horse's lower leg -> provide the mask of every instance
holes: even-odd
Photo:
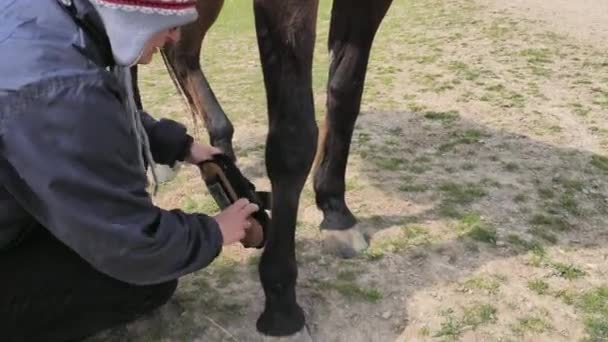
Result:
[[[223,0],[198,0],[197,7],[200,15],[197,21],[182,28],[181,40],[173,45],[167,46],[164,50],[165,61],[177,86],[184,92],[194,117],[199,116],[203,118],[209,135],[211,145],[218,147],[235,160],[232,142],[234,130],[232,124],[222,109],[205,76],[201,69],[200,62],[201,49],[203,40],[208,30],[215,21],[223,5]]]
[[[324,217],[320,228],[329,231],[343,231],[338,234],[329,234],[332,240],[341,235],[343,236],[332,243],[339,254],[346,256],[352,256],[368,245],[359,231],[349,231],[356,225],[356,219],[347,206],[345,200],[345,173],[353,130],[359,112],[371,47],[377,30],[390,5],[393,0],[335,0],[333,5],[329,41],[329,47],[331,58],[327,93],[327,114],[324,127],[320,141],[314,178],[317,206],[323,211]]]
[[[315,27],[318,2],[314,0],[288,1],[283,0],[254,0],[254,6],[257,37],[267,95],[269,126],[266,149],[266,165],[273,192],[272,219],[267,241],[259,267],[260,277],[266,297],[265,310],[258,319],[257,328],[262,333],[275,336],[290,335],[302,329],[305,321],[304,313],[297,303],[295,287],[298,273],[295,256],[295,229],[300,195],[314,158],[318,133],[314,115],[312,88],[312,59],[315,36]]]

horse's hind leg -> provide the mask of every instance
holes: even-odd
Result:
[[[303,328],[305,320],[304,313],[297,303],[295,290],[298,271],[295,256],[295,228],[300,195],[314,160],[318,132],[314,116],[312,85],[312,61],[315,37],[315,29],[318,0],[254,0],[254,6],[257,37],[266,90],[269,120],[269,129],[266,148],[266,165],[272,188],[272,218],[267,241],[259,267],[260,277],[266,297],[265,310],[258,319],[257,328],[262,333],[275,336],[294,334]]]
[[[356,223],[356,219],[347,206],[345,200],[345,173],[353,130],[359,112],[370,52],[376,32],[390,5],[393,0],[335,0],[333,4],[328,46],[331,58],[327,92],[327,114],[324,127],[322,131],[315,168],[314,181],[317,205],[323,212],[324,218],[320,227],[327,233],[326,242],[334,252],[349,258],[368,246],[361,232],[352,229]]]
[[[234,131],[232,124],[222,109],[201,69],[200,62],[201,49],[203,40],[208,30],[213,24],[222,8],[224,0],[199,0],[197,4],[199,15],[197,21],[181,28],[181,41],[162,49],[166,64],[178,88],[182,90],[188,102],[194,118],[199,116],[203,118],[208,132],[211,144],[221,149],[234,159],[235,157],[232,144],[232,139]]]

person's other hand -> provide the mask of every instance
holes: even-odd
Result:
[[[205,145],[195,142],[193,142],[191,146],[189,155],[185,159],[185,161],[191,164],[197,165],[203,161],[211,159],[215,154],[221,154],[222,152],[220,149],[212,146]]]
[[[249,202],[249,200],[242,198],[226,208],[213,218],[218,222],[224,241],[224,245],[229,245],[233,243],[238,242],[244,238],[246,234],[246,230],[251,227],[251,223],[248,219],[251,214],[259,210],[259,207],[254,203]]]

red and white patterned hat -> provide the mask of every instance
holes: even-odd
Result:
[[[196,0],[88,0],[96,9],[102,20],[111,44],[114,57],[117,64],[124,66],[130,66],[135,64],[139,58],[147,41],[155,34],[163,30],[181,26],[195,21],[198,17],[196,6]]]
[[[99,6],[115,9],[133,12],[133,11],[137,11],[148,14],[179,15],[186,15],[194,13],[196,10],[196,0],[91,0],[91,2]]]

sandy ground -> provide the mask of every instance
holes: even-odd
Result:
[[[297,250],[299,267],[298,300],[306,312],[309,335],[296,341],[342,342],[479,341],[607,341],[608,332],[608,269],[608,158],[608,124],[608,75],[605,55],[608,29],[608,1],[604,0],[449,0],[396,0],[376,38],[362,108],[354,135],[347,173],[347,203],[360,220],[359,228],[371,236],[371,248],[359,258],[343,260],[322,251],[318,227],[322,216],[316,208],[310,181],[303,191],[298,221]],[[256,333],[255,322],[264,304],[256,269],[259,252],[230,247],[210,268],[184,278],[173,301],[160,311],[125,328],[100,335],[97,341],[273,341]],[[234,98],[234,92],[250,95],[260,87],[257,53],[249,36],[237,44],[218,33],[209,37],[207,51],[211,56],[207,62],[209,75],[219,80],[212,85],[228,113],[246,118],[236,123],[236,144],[242,169],[262,189],[267,189],[262,152],[265,134],[263,100]],[[207,211],[209,200],[196,170],[184,169],[171,185],[164,186],[156,200],[161,206]],[[144,102],[151,103],[155,113],[172,113],[187,122],[180,97],[171,95],[171,84],[157,63],[145,77]],[[322,55],[328,19],[322,19],[317,54]],[[316,91],[318,114],[323,111],[324,91]],[[243,71],[254,70],[257,81],[248,83]]]
[[[478,0],[483,4],[491,5],[497,9],[506,10],[514,16],[519,17],[524,17],[542,22],[549,29],[553,31],[568,35],[578,40],[595,45],[600,49],[605,51],[608,50],[608,1],[602,0],[506,0]]]

